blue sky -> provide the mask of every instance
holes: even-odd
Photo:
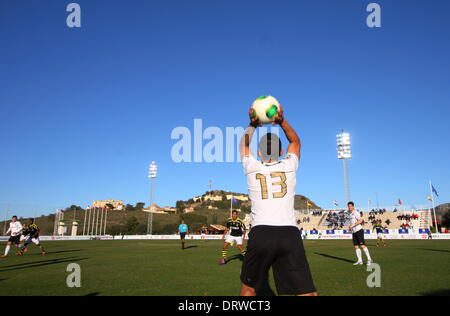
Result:
[[[303,141],[302,158],[297,190],[323,207],[331,207],[333,199],[343,201],[342,166],[335,153],[335,136],[342,127],[352,133],[354,158],[349,162],[352,199],[364,205],[378,193],[380,205],[393,205],[400,197],[406,204],[426,204],[430,179],[441,194],[437,203],[450,202],[449,142],[450,128],[450,36],[449,2],[445,0],[425,1],[377,1],[382,7],[382,29],[369,29],[365,23],[367,1],[355,0],[262,1],[174,0],[147,1],[141,0],[118,1],[94,0],[78,1],[82,10],[82,29],[71,29],[66,26],[66,6],[71,1],[3,0],[0,4],[0,188],[0,213],[8,202],[22,216],[45,213],[53,208],[75,204],[86,206],[96,199],[123,199],[128,203],[149,202],[148,164],[155,159],[159,164],[159,176],[156,185],[156,202],[161,205],[174,205],[176,200],[204,193],[211,178],[215,189],[246,192],[246,183],[239,163],[174,164],[170,154],[174,141],[170,139],[171,131],[178,126],[193,128],[193,119],[202,118],[204,126],[246,126],[247,110],[254,98],[264,94],[273,94],[284,104],[286,117],[298,131]]]

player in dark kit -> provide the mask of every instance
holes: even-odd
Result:
[[[40,233],[40,228],[35,224],[34,219],[30,219],[22,232],[22,236],[24,236],[25,241],[23,246],[21,247],[20,248],[20,254],[24,254],[23,253],[28,251],[28,246],[30,243],[34,243],[41,251],[41,256],[45,256],[47,253],[44,248],[41,244],[39,237]]]
[[[375,227],[373,227],[377,234],[377,243],[376,245],[378,249],[383,243],[384,247],[386,247],[389,245],[384,241],[384,236],[383,236],[385,228],[387,227],[383,227],[382,222],[381,220],[378,220],[374,226]]]
[[[232,217],[228,219],[227,224],[227,228],[224,233],[222,239],[225,241],[222,252],[222,258],[219,262],[220,265],[226,264],[228,255],[228,247],[236,243],[238,248],[243,256],[245,253],[245,249],[243,248],[243,244],[245,240],[246,231],[246,227],[244,222],[238,216],[238,211],[232,211]]]
[[[251,140],[256,128],[260,125],[258,119],[254,118],[250,110],[250,117],[251,123],[241,141],[240,149],[244,171],[246,175],[252,214],[252,229],[249,235],[249,240],[241,274],[241,296],[257,296],[257,290],[261,289],[271,268],[273,272],[278,294],[283,295],[313,296],[317,295],[310,269],[306,256],[300,231],[297,226],[294,205],[297,172],[300,156],[300,139],[295,131],[284,118],[282,109],[279,109],[275,122],[281,127],[289,141],[286,158],[281,159],[284,153],[278,136],[271,133],[264,135],[260,140],[258,153],[261,161],[257,160],[252,154],[250,148]]]

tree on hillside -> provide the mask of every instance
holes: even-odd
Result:
[[[125,231],[126,234],[136,234],[136,229],[138,228],[139,224],[139,223],[136,217],[132,216],[134,217],[130,217],[127,221]]]
[[[214,213],[212,217],[212,221],[211,219],[212,223],[210,224],[217,224],[218,222],[218,217],[216,213]]]
[[[176,204],[177,214],[182,214],[184,210],[184,202],[182,201],[177,201]]]
[[[66,213],[68,211],[79,211],[83,210],[82,207],[75,205],[73,205],[65,209]]]
[[[134,206],[130,204],[127,204],[125,207],[125,211],[130,212],[132,212],[136,210]]]
[[[450,209],[448,209],[446,213],[443,215],[442,222],[442,226],[447,227],[445,228],[450,228]]]
[[[141,210],[145,207],[145,203],[143,202],[138,202],[135,207],[136,211],[143,211]]]

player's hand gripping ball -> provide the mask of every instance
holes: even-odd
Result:
[[[252,106],[252,117],[257,119],[261,125],[274,123],[278,112],[280,109],[280,104],[277,99],[272,96],[261,96],[255,100]]]

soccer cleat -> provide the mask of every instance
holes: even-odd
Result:
[[[23,252],[27,253],[28,252],[28,248],[25,248],[24,247]]]
[[[228,262],[224,259],[221,259],[218,264],[220,265],[224,265]]]
[[[23,256],[23,253],[19,252],[14,255],[18,256]]]
[[[364,264],[361,262],[356,262],[356,263],[352,265],[356,266],[361,266]]]
[[[2,255],[4,256],[0,256],[0,258],[7,258],[9,256]]]
[[[384,247],[388,247],[388,244],[385,244]]]
[[[46,256],[48,254],[45,252],[43,252],[42,251],[41,256]]]

